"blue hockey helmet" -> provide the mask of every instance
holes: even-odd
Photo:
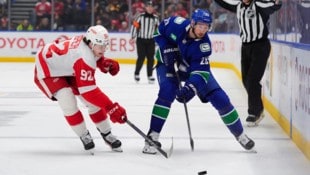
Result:
[[[208,10],[196,9],[192,14],[192,21],[196,24],[198,22],[209,24],[213,23],[212,22],[212,19],[211,14]]]

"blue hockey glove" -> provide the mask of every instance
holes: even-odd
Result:
[[[192,99],[195,96],[196,92],[195,94],[196,90],[195,87],[191,84],[185,84],[181,89],[177,90],[176,95],[176,100],[182,103],[184,102],[186,103]]]
[[[162,50],[163,60],[165,65],[167,69],[166,77],[175,77],[175,70],[174,65],[175,61],[180,58],[178,58],[180,54],[179,53],[179,49],[177,47],[167,46],[163,49]]]

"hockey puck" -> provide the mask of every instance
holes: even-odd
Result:
[[[197,175],[203,175],[207,174],[207,171],[201,171],[197,173],[199,174]]]

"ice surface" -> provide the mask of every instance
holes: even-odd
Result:
[[[172,110],[161,134],[160,140],[165,150],[169,149],[172,136],[174,141],[174,152],[168,160],[161,155],[147,155],[142,153],[144,142],[143,138],[128,125],[112,124],[113,132],[123,143],[123,153],[112,152],[109,147],[105,144],[89,118],[85,107],[79,103],[89,129],[94,137],[96,146],[94,157],[84,151],[80,141],[67,124],[57,103],[49,100],[40,92],[33,82],[33,63],[0,63],[0,88],[0,175],[53,175],[57,174],[88,175],[119,175],[123,174],[138,175],[194,175],[204,170],[211,175],[310,175],[310,162],[275,122],[267,113],[260,126],[255,128],[244,127],[246,132],[256,143],[257,154],[246,152],[228,131],[220,119],[217,113],[210,104],[201,104],[196,97],[188,105],[191,128],[195,144],[195,151],[191,151],[184,109],[183,105],[176,102],[172,105]],[[141,74],[141,81],[138,85],[133,80],[134,65],[121,65],[121,72],[115,77],[97,72],[96,79],[102,89],[113,101],[117,101],[127,109],[129,120],[146,133],[148,129],[152,106],[156,98],[158,88],[157,84],[151,85],[147,83],[145,67],[143,67]],[[246,95],[241,82],[232,71],[224,69],[212,69],[218,81],[230,97],[232,102],[239,112],[241,120],[245,125],[246,109]]]

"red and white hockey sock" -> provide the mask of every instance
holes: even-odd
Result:
[[[101,133],[106,133],[110,131],[111,130],[111,126],[110,125],[109,120],[107,120],[107,114],[101,109],[96,112],[91,114],[90,113],[90,117],[95,124],[97,128],[98,128]]]
[[[65,116],[66,119],[68,123],[76,134],[80,137],[84,134],[87,130],[84,120],[82,113],[79,111],[74,114],[69,116]]]

